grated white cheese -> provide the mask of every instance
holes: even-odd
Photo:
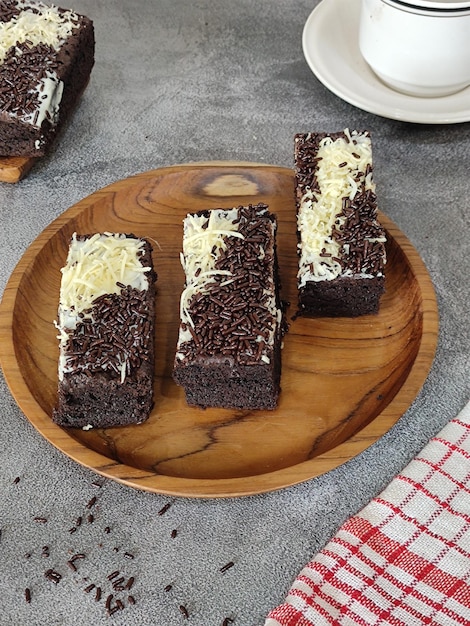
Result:
[[[298,278],[300,288],[310,281],[332,280],[341,273],[341,265],[333,259],[339,256],[340,246],[332,237],[333,228],[337,219],[339,222],[338,227],[346,220],[338,216],[342,209],[343,198],[353,199],[359,189],[355,179],[359,172],[363,173],[361,177],[366,189],[376,190],[371,173],[364,175],[367,165],[372,163],[372,154],[370,136],[345,129],[346,138],[340,137],[334,141],[329,137],[325,137],[321,142],[316,156],[320,159],[317,166],[316,176],[320,192],[317,196],[309,188],[301,200],[297,217],[298,228],[301,238],[298,245],[300,254]],[[320,256],[323,251],[332,256]],[[341,167],[338,165],[347,163]]]
[[[31,2],[26,0],[17,2],[18,8],[22,11],[18,16],[7,22],[0,22],[0,63],[2,63],[9,49],[19,43],[30,42],[33,47],[41,43],[49,45],[57,50],[70,35],[78,19],[77,14],[71,11],[59,12],[58,7],[46,5],[42,2]]]
[[[79,240],[74,232],[70,246],[66,264],[62,269],[62,277],[60,295],[60,301],[62,309],[73,311],[74,316],[89,309],[95,299],[105,294],[119,293],[121,288],[117,286],[117,282],[143,290],[148,289],[148,280],[145,274],[152,268],[142,266],[140,259],[144,245],[144,241],[133,238],[127,238],[124,234],[98,233],[87,239]]]

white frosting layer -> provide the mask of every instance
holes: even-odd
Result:
[[[47,71],[45,76],[38,85],[36,89],[39,95],[39,106],[34,113],[22,116],[22,120],[38,127],[40,127],[47,115],[50,121],[54,126],[58,120],[60,103],[62,99],[64,84],[58,78],[56,72]]]
[[[58,50],[71,34],[78,18],[77,14],[71,11],[60,12],[56,6],[48,6],[41,2],[31,2],[26,0],[17,2],[18,8],[22,11],[18,16],[7,22],[0,22],[0,63],[3,63],[7,53],[10,48],[26,42],[32,47],[42,44],[46,44]],[[47,114],[52,124],[57,122],[58,110],[63,91],[63,85],[54,71],[48,71],[47,76],[30,91],[39,93],[39,108],[30,114],[17,116],[14,112],[10,114],[14,117],[19,117],[25,122],[39,127]],[[17,47],[17,55],[21,56],[21,51]]]
[[[66,367],[65,347],[70,333],[75,329],[80,319],[91,316],[91,310],[94,300],[103,295],[120,293],[121,289],[118,283],[141,290],[148,290],[149,283],[146,274],[151,268],[142,266],[140,261],[145,243],[142,239],[128,238],[124,234],[98,233],[85,240],[78,240],[75,232],[70,245],[66,265],[61,269],[62,275],[57,327],[59,331],[60,346],[59,369],[59,380],[62,380]]]
[[[334,141],[329,137],[325,137],[321,142],[316,156],[320,159],[317,166],[316,176],[320,194],[307,189],[301,199],[297,217],[298,229],[300,233],[299,251],[300,255],[298,277],[299,287],[303,287],[309,281],[333,280],[342,273],[341,265],[336,260],[340,254],[340,246],[332,237],[334,224],[338,229],[345,220],[341,215],[343,198],[353,200],[358,191],[369,190],[376,191],[372,178],[372,173],[365,175],[367,166],[372,164],[372,154],[370,137],[366,133],[350,132],[345,129],[346,138],[340,137]]]

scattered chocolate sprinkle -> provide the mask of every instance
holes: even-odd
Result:
[[[29,603],[31,603],[31,592],[29,588],[26,588],[24,592],[26,602]]]
[[[82,522],[82,518],[83,517],[79,516],[76,521],[75,524],[76,528],[77,527],[81,526]]]
[[[87,556],[83,553],[77,553],[73,555],[70,560],[73,562],[76,560],[81,559],[83,559]]]
[[[102,592],[101,587],[96,587],[95,597],[95,601],[97,602],[101,600]]]
[[[121,610],[124,608],[124,604],[123,603],[120,599],[116,599],[116,605],[120,611]]]
[[[114,580],[112,584],[114,590],[122,591],[124,588],[125,587],[121,584],[125,581],[124,577],[120,577],[120,578]]]
[[[111,604],[114,596],[113,594],[109,594],[106,599],[105,606],[108,611],[110,610]]]
[[[127,559],[132,559],[130,560],[134,559],[134,555],[133,554],[126,551],[124,554],[124,557]]]
[[[50,569],[45,572],[44,576],[49,580],[55,584],[59,583],[62,577],[61,574],[56,571],[52,569]]]
[[[183,616],[187,619],[189,618],[189,613],[187,609],[184,605],[180,605],[179,608],[179,609]]]
[[[106,528],[105,526],[104,532],[108,534],[112,531],[111,530],[109,526],[107,526]]]
[[[13,484],[18,484],[20,480],[20,477],[18,476],[13,480]]]
[[[177,536],[177,529],[173,529],[171,532],[171,538],[176,538]]]
[[[95,584],[91,583],[91,584],[84,588],[85,593],[89,593],[95,588]]]
[[[48,522],[47,518],[43,517],[36,516],[35,518],[34,516],[34,520],[37,524],[38,523],[44,524]]]
[[[78,571],[77,570],[77,568],[74,562],[70,560],[68,560],[67,563],[68,567],[74,572]]]
[[[89,523],[93,523],[94,519],[94,516],[91,514],[90,513],[87,517],[88,524]]]
[[[134,596],[130,595],[128,597],[128,601],[130,605],[134,605],[136,604],[136,600],[135,600]]]
[[[71,534],[75,533],[77,531],[77,527],[73,526],[75,527],[71,527],[68,532]]]
[[[225,572],[234,566],[234,562],[232,561],[229,562],[225,564],[225,565],[221,567],[219,571],[223,573]]]
[[[94,481],[93,480],[92,485],[98,488],[102,488],[104,483],[98,481]]]
[[[93,496],[89,501],[86,506],[87,509],[91,509],[95,504],[97,500],[97,497],[95,496]]]
[[[164,589],[165,592],[169,592],[172,588],[172,584],[168,584]]]
[[[125,586],[126,591],[127,590],[130,590],[133,586],[135,579],[134,577],[130,577],[127,582]]]
[[[171,506],[171,504],[170,502],[166,504],[158,511],[158,515],[160,516],[166,513]]]
[[[107,610],[108,615],[111,616],[115,613],[120,610],[119,606],[115,605],[115,606]]]
[[[42,557],[44,557],[46,558],[50,556],[49,548],[46,544],[46,546],[43,546],[42,551]]]
[[[235,621],[231,618],[227,617],[223,620],[222,625],[223,626],[230,626],[228,625],[232,623]]]
[[[107,578],[111,581],[112,580],[118,576],[120,572],[118,571],[120,570],[116,570],[109,574]]]

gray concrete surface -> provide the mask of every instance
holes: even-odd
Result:
[[[206,160],[248,160],[292,167],[292,134],[309,130],[370,129],[374,139],[375,174],[382,211],[395,221],[419,251],[435,284],[441,317],[439,342],[435,362],[420,394],[395,427],[364,453],[325,476],[276,492],[247,498],[195,500],[144,493],[107,480],[101,488],[92,484],[98,476],[65,457],[38,434],[18,408],[2,376],[0,380],[0,624],[16,626],[96,625],[105,624],[176,626],[185,623],[201,626],[220,626],[228,616],[235,626],[261,626],[269,609],[281,602],[298,570],[332,536],[339,525],[371,499],[469,399],[469,319],[470,124],[424,126],[389,120],[361,111],[330,93],[312,74],[302,54],[301,33],[316,0],[128,0],[74,0],[73,8],[90,16],[95,22],[97,42],[95,69],[79,107],[52,154],[39,162],[25,180],[16,185],[0,184],[0,291],[29,244],[51,221],[78,200],[113,181],[160,166]],[[111,592],[108,575],[116,569],[134,578],[135,605],[108,617],[102,602],[83,590],[88,583],[102,584],[104,594]],[[74,572],[63,564],[77,551],[88,555]],[[43,576],[48,568],[60,570],[64,578],[56,586]],[[86,504],[96,495],[93,524],[86,523]],[[77,533],[68,532],[80,515],[85,520]],[[30,605],[23,599],[26,586],[33,592]],[[219,568],[232,560],[235,565],[223,574]],[[170,500],[173,504],[163,516],[157,513]],[[47,518],[47,523],[34,522],[34,516]],[[180,604],[187,608],[189,620],[181,613]]]

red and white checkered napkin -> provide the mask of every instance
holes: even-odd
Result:
[[[470,402],[455,419],[451,421],[391,483],[387,488],[356,515],[348,520],[320,553],[306,565],[295,580],[284,603],[270,612],[264,626],[386,626],[438,626],[470,625]]]

